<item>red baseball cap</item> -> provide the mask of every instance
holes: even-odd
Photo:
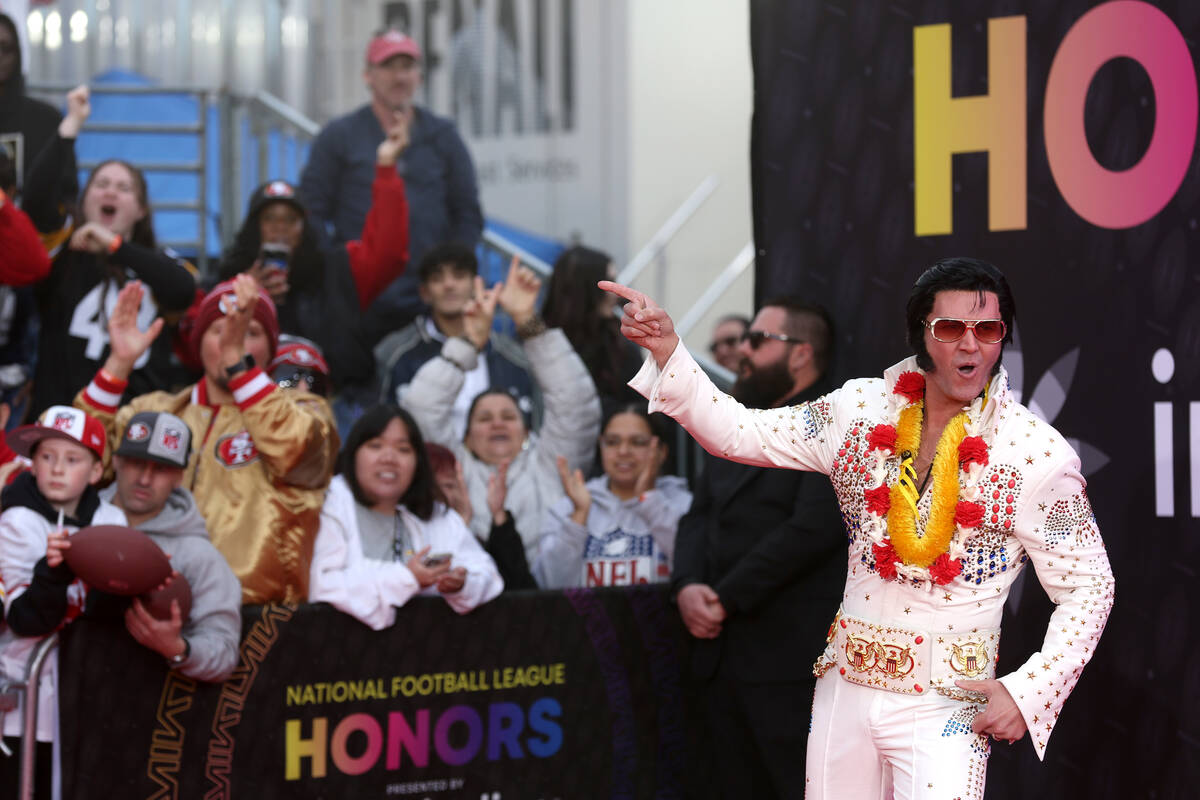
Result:
[[[378,65],[397,55],[407,55],[420,62],[421,57],[421,49],[414,39],[397,30],[389,30],[372,38],[367,46],[366,59],[368,65]]]
[[[328,377],[330,373],[328,365],[319,347],[310,341],[296,337],[292,337],[286,342],[281,340],[275,356],[269,363],[266,371],[271,374],[280,366],[289,365],[318,371]]]
[[[11,449],[19,455],[32,459],[32,452],[37,443],[47,438],[60,438],[80,444],[94,453],[99,460],[103,460],[107,438],[104,426],[100,421],[80,410],[69,406],[56,405],[47,408],[37,423],[21,426],[7,433],[6,440]]]

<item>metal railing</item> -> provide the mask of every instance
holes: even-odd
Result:
[[[256,186],[279,177],[296,181],[299,175],[287,175],[285,170],[271,174],[272,142],[282,149],[286,137],[291,137],[298,148],[312,141],[320,130],[320,125],[270,93],[261,90],[249,95],[221,92],[219,101],[222,154],[226,154],[228,167],[221,181],[220,213],[222,242],[225,246],[231,243],[245,213],[246,194],[240,180],[247,174],[247,155],[242,131],[246,128],[254,143]],[[276,153],[276,160],[282,164],[282,153]]]
[[[58,644],[58,633],[52,633],[38,642],[30,656],[26,673],[26,679],[22,682],[0,681],[0,712],[9,713],[15,710],[23,699],[23,724],[20,754],[18,800],[32,800],[34,795],[35,761],[40,678],[49,654]],[[11,757],[11,753],[5,752],[2,757]]]
[[[82,133],[193,134],[198,136],[197,159],[186,161],[154,161],[131,158],[129,163],[146,173],[172,172],[192,174],[197,177],[198,186],[196,199],[164,201],[148,198],[151,211],[181,211],[197,213],[197,233],[195,238],[160,241],[161,245],[178,249],[195,249],[197,264],[202,271],[207,268],[208,239],[206,162],[210,133],[208,125],[209,108],[216,93],[207,88],[195,86],[169,86],[130,84],[89,84],[90,95],[175,95],[195,99],[198,112],[196,121],[184,123],[86,121]],[[30,93],[56,101],[75,86],[36,83],[28,86]],[[81,159],[78,163],[79,168],[90,171],[100,164],[100,160]]]
[[[629,285],[636,280],[649,265],[659,259],[670,242],[713,193],[719,184],[718,178],[714,175],[709,175],[693,191],[641,249],[617,275],[616,282]]]
[[[506,264],[514,255],[519,257],[522,263],[530,268],[544,280],[549,278],[553,270],[552,266],[505,237],[485,228],[481,237],[481,245],[485,253],[491,252],[499,255]]]
[[[247,173],[247,144],[254,148],[258,184],[274,177],[295,177],[269,174],[272,161],[283,162],[280,154],[272,151],[272,145],[282,148],[288,136],[300,147],[311,141],[320,129],[318,124],[263,90],[246,96],[221,89],[174,85],[98,84],[88,86],[92,95],[170,95],[194,98],[198,112],[196,121],[164,123],[147,121],[125,122],[87,120],[82,133],[196,135],[198,159],[190,160],[154,160],[129,158],[131,164],[147,173],[175,172],[196,175],[197,181],[196,199],[158,200],[150,196],[151,211],[182,211],[197,214],[197,234],[192,238],[159,241],[164,246],[195,251],[197,267],[207,270],[210,250],[208,196],[210,170],[217,171],[219,193],[216,226],[221,246],[231,243],[246,208],[240,178]],[[74,86],[30,83],[28,92],[57,104]],[[217,164],[209,164],[209,146],[215,134],[220,155]],[[78,167],[91,171],[101,162],[93,159],[80,159]],[[217,130],[210,129],[210,113],[215,106],[218,113]],[[252,142],[247,143],[242,133],[246,129]]]
[[[755,250],[753,241],[747,243],[709,286],[705,290],[692,306],[675,324],[676,333],[684,338],[711,309],[720,298],[733,284],[755,261]]]

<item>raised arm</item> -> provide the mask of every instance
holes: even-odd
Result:
[[[55,136],[42,148],[32,164],[22,198],[22,207],[39,231],[47,233],[60,229],[66,220],[68,209],[74,204],[79,193],[78,174],[75,151],[75,142],[91,111],[89,90],[86,85],[81,85],[67,94],[67,113],[61,121]]]
[[[367,216],[361,238],[347,243],[346,247],[361,309],[365,310],[391,282],[403,272],[409,258],[409,212],[404,182],[395,169],[396,160],[409,143],[408,122],[402,115],[398,115],[398,121],[377,149],[375,177],[372,188],[372,204]]]
[[[455,436],[451,422],[454,402],[464,382],[465,373],[475,368],[479,354],[487,342],[494,313],[503,284],[498,284],[490,289],[484,289],[482,278],[476,277],[474,298],[464,309],[465,337],[450,337],[444,344],[438,358],[429,359],[419,368],[410,383],[398,389],[399,403],[412,413],[425,437],[458,453],[462,451],[462,445]]]
[[[690,355],[676,333],[669,314],[643,293],[606,280],[597,285],[631,301],[623,308],[622,334],[652,354],[629,385],[648,399],[650,412],[660,411],[677,420],[707,451],[721,458],[757,466],[780,467],[828,473],[837,447],[843,439],[837,417],[837,392],[816,401],[774,409],[750,409],[717,388]]]
[[[513,319],[530,364],[530,370],[543,398],[544,415],[536,446],[540,457],[552,465],[558,456],[566,457],[569,468],[586,470],[592,464],[595,440],[599,433],[601,411],[598,395],[591,375],[563,332],[559,329],[545,330],[536,313],[536,302],[541,283],[532,270],[521,266],[518,258],[514,257],[499,303]]]
[[[667,312],[645,294],[629,287],[606,280],[597,283],[600,289],[616,294],[627,301],[623,309],[621,332],[627,339],[649,351],[661,370],[681,340],[675,332],[673,321]]]

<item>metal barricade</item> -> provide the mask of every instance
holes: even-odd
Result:
[[[30,657],[25,680],[21,682],[0,681],[0,712],[8,713],[17,709],[23,696],[25,700],[23,707],[23,730],[21,740],[18,800],[32,800],[34,787],[34,764],[37,739],[37,720],[39,700],[37,689],[46,660],[51,652],[58,644],[58,633],[52,633],[39,641]],[[5,752],[2,757],[11,757],[11,753]]]

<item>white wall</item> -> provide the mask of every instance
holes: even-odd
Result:
[[[660,302],[678,318],[752,237],[749,173],[749,142],[752,96],[748,3],[725,0],[655,0],[630,3],[629,92],[630,181],[628,222],[629,238],[635,249],[645,243],[706,176],[715,173],[721,185],[682,230],[665,253],[665,277],[651,266],[638,283],[641,290],[662,295]],[[726,311],[752,312],[753,269],[749,269],[686,340],[698,352],[708,344],[713,319]]]
[[[575,74],[575,123],[572,129],[536,133],[516,132],[514,116],[503,117],[500,129],[475,133],[465,117],[458,121],[479,168],[485,214],[560,240],[574,238],[613,254],[619,265],[629,261],[708,174],[716,174],[721,186],[674,239],[659,264],[649,267],[637,283],[680,317],[750,238],[749,139],[752,99],[748,3],[733,0],[574,0],[576,19],[570,43],[542,41],[541,49],[570,46]],[[323,39],[335,66],[331,89],[318,98],[322,118],[344,112],[366,100],[360,76],[364,38],[382,23],[386,0],[348,0],[335,20],[329,14],[338,3],[324,0]],[[441,114],[453,113],[454,32],[449,23],[451,1],[440,5],[430,40],[420,42],[442,62],[428,71],[429,105]],[[706,347],[713,317],[729,311],[751,312],[753,279],[750,268],[688,338],[689,345]],[[481,60],[490,104],[512,63],[494,41],[483,46],[481,36],[468,51]],[[568,164],[574,177],[555,179],[513,169],[513,165]],[[421,39],[423,3],[411,0],[394,4],[407,7],[419,29],[411,31]],[[499,13],[496,0],[484,0],[479,12],[490,21]],[[516,42],[517,60],[530,49],[528,41]],[[513,6],[528,14],[533,0],[519,0]],[[551,0],[542,9],[559,7]],[[529,91],[528,79],[518,80]]]

